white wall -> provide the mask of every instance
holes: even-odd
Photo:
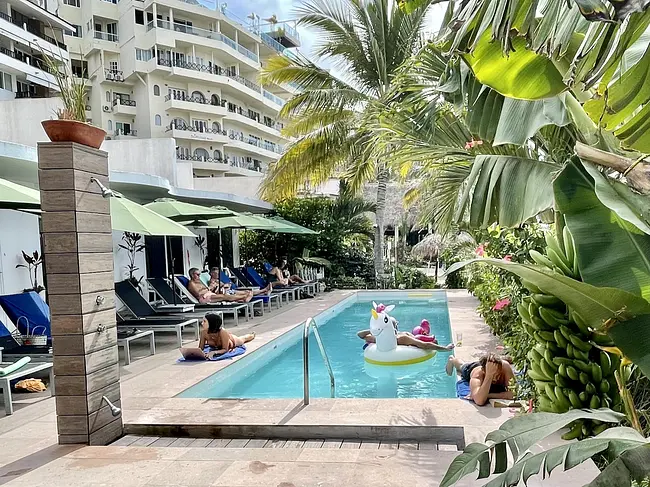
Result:
[[[204,258],[201,257],[200,251],[195,242],[195,238],[191,237],[183,237],[183,248],[184,274],[187,275],[190,268],[195,267],[203,270],[203,264]],[[207,237],[207,233],[205,229],[201,228],[189,227],[192,232],[205,238]]]
[[[127,267],[129,264],[129,259],[128,252],[117,245],[125,243],[122,240],[123,232],[113,231],[113,243],[114,265],[114,281],[118,282],[128,278],[129,274]],[[135,265],[140,269],[135,272],[135,277],[139,279],[143,275],[146,279],[146,267],[145,250],[137,254]],[[141,242],[144,243],[144,238]]]
[[[15,143],[34,147],[38,142],[49,141],[41,125],[41,121],[56,118],[55,114],[57,109],[63,107],[60,98],[36,98],[34,99],[20,99],[4,101],[0,101],[0,112],[3,123],[0,123],[0,140],[9,141]]]
[[[254,176],[230,177],[194,178],[194,189],[208,191],[231,193],[240,196],[257,199],[259,188],[263,178],[261,173],[260,177]]]
[[[110,170],[145,174],[157,176],[167,179],[174,186],[176,180],[175,171],[175,140],[170,138],[150,139],[135,139],[129,140],[105,140],[100,149],[108,151],[109,166]]]
[[[9,294],[20,293],[25,289],[31,287],[28,271],[22,268],[16,269],[16,265],[23,264],[22,251],[31,254],[35,250],[41,252],[39,230],[38,216],[11,210],[0,210],[0,294]],[[43,285],[42,268],[39,268],[39,283]],[[6,321],[5,313],[0,309],[0,321]]]

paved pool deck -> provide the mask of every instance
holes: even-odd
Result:
[[[127,486],[211,485],[277,487],[353,485],[366,486],[392,486],[403,485],[426,486],[437,486],[457,452],[416,450],[352,450],[223,448],[140,448],[136,446],[85,447],[57,445],[56,422],[53,399],[47,399],[18,409],[13,416],[0,418],[0,485],[19,486],[45,485],[56,486],[116,485]],[[232,400],[175,398],[178,393],[236,361],[177,364],[178,350],[172,350],[121,367],[121,382],[123,418],[127,431],[155,427],[166,429],[178,427],[190,428],[200,436],[206,432],[219,432],[219,426],[327,426],[334,436],[337,428],[353,426],[397,427],[463,427],[465,443],[483,440],[486,434],[514,415],[513,411],[488,407],[479,408],[468,402],[455,399],[370,400],[350,399],[313,399],[310,405],[302,406],[302,400]],[[322,311],[348,297],[352,293],[342,291],[322,294],[312,300],[301,301],[233,329],[235,333],[256,332],[258,338],[250,343],[249,353]],[[497,351],[498,344],[476,312],[477,301],[464,290],[447,291],[452,331],[463,333],[463,345],[454,352],[464,360],[471,360],[489,351]],[[528,485],[583,485],[595,476],[594,464],[587,464],[566,473],[556,473],[548,480]],[[457,485],[470,486],[484,484],[471,478]]]

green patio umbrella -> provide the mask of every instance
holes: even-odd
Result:
[[[145,207],[163,216],[171,219],[175,221],[182,221],[205,220],[225,216],[230,216],[234,214],[231,210],[221,207],[212,208],[167,198],[163,198],[154,201],[145,205]]]
[[[283,219],[279,217],[269,217],[265,219],[273,223],[274,228],[270,230],[279,233],[287,233],[307,235],[316,235],[320,233],[310,229],[289,221]]]
[[[197,237],[189,229],[182,225],[153,211],[145,206],[140,205],[120,195],[116,195],[110,198],[111,220],[113,230],[124,231],[143,235],[156,236],[176,236]]]
[[[40,208],[40,192],[31,188],[14,183],[4,179],[0,179],[0,208],[5,209],[29,209]]]
[[[207,220],[196,220],[193,222],[184,223],[185,225],[206,228],[234,228],[260,230],[272,230],[275,226],[273,223],[264,218],[252,215],[239,213],[235,213],[234,215],[215,218]]]

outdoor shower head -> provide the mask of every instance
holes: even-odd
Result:
[[[111,410],[112,417],[116,417],[120,415],[122,411],[120,407],[115,406],[106,396],[102,396],[102,401],[105,401],[109,406]]]
[[[99,187],[100,188],[102,197],[112,197],[117,195],[110,189],[105,186],[97,179],[91,176],[90,180],[91,182],[95,182]]]

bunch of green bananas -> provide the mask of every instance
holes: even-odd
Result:
[[[579,314],[567,308],[564,302],[554,296],[542,293],[540,289],[530,282],[521,282],[531,293],[517,307],[525,331],[538,342],[527,354],[530,361],[529,376],[533,381],[538,392],[538,409],[542,411],[562,413],[574,408],[595,408],[606,407],[621,411],[622,404],[614,375],[620,364],[619,356],[608,353],[592,345],[614,346],[608,336],[592,332]],[[549,231],[545,235],[547,245],[546,256],[532,249],[530,254],[535,263],[570,277],[579,279],[574,243],[568,228],[564,226],[562,243]],[[608,425],[582,422],[576,422],[564,437],[570,439],[597,434]]]

